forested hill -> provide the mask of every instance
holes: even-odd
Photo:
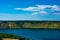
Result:
[[[56,28],[60,29],[60,21],[0,21],[0,28],[4,28],[2,29],[9,28],[16,28],[14,29],[19,28]]]

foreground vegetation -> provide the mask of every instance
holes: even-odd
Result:
[[[7,28],[16,28],[14,29],[19,28],[56,28],[60,29],[60,21],[0,21],[0,28],[4,28],[2,29]]]
[[[18,36],[9,34],[4,34],[0,33],[0,40],[2,40],[4,38],[14,39],[25,40],[25,39],[28,40],[29,40],[29,39]]]

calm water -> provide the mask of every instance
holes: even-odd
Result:
[[[10,29],[12,30],[8,29],[3,29],[5,30],[0,29],[0,33],[4,33],[11,34],[15,34],[19,36],[20,36],[31,39],[36,40],[60,40],[60,30],[56,30],[48,29]]]

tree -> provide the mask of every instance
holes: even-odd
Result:
[[[14,23],[15,22],[9,22],[7,23],[9,28],[19,28],[19,25]]]

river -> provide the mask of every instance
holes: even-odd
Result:
[[[21,28],[23,29],[0,29],[0,33],[2,33],[13,34],[27,38],[34,40],[60,40],[60,30],[56,29],[57,30],[53,29],[25,29]]]

